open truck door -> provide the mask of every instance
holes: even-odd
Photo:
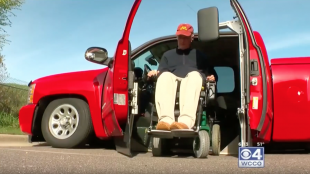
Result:
[[[245,44],[240,45],[240,52],[241,60],[240,58],[241,84],[241,107],[238,111],[241,129],[241,146],[252,146],[252,134],[264,141],[270,141],[270,135],[272,119],[272,114],[266,110],[271,107],[271,93],[270,88],[268,88],[270,81],[267,81],[267,77],[265,61],[264,55],[261,49],[262,43],[258,43],[256,36],[251,27],[249,21],[238,0],[230,0],[231,5],[239,19],[244,35],[238,38],[245,38],[239,41],[242,43],[245,42]]]
[[[116,50],[113,62],[110,67],[107,76],[104,89],[104,93],[102,107],[103,123],[105,126],[107,135],[114,137],[116,149],[118,152],[123,154],[127,156],[132,156],[131,149],[131,137],[133,125],[134,115],[131,113],[136,112],[137,108],[132,107],[130,101],[136,100],[136,96],[129,95],[129,91],[133,90],[133,84],[134,74],[131,65],[131,45],[129,39],[130,32],[131,28],[134,18],[142,0],[135,0],[128,17],[124,30],[122,37],[119,41]],[[127,118],[125,132],[123,132],[116,118]],[[109,105],[104,106],[107,102]]]

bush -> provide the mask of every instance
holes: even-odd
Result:
[[[4,113],[17,117],[20,108],[27,103],[28,87],[24,85],[10,84],[0,84],[0,112]]]
[[[27,103],[28,87],[24,85],[10,84],[6,84],[0,83],[0,128],[3,127],[19,128],[18,114],[21,107]]]
[[[19,128],[19,122],[18,117],[13,115],[2,112],[0,112],[0,127],[8,127]]]

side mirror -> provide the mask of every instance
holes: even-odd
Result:
[[[158,65],[157,64],[157,62],[154,57],[148,57],[144,59],[151,65],[154,66]]]
[[[108,52],[105,48],[97,47],[91,47],[87,49],[85,53],[85,59],[91,62],[95,63],[102,64],[104,65],[106,60],[108,59]]]
[[[219,38],[219,19],[218,8],[216,7],[210,7],[208,8],[200,9],[197,14],[198,22],[198,39],[203,42],[206,42],[216,40]]]

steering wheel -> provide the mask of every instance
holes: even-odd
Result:
[[[146,76],[151,70],[151,68],[146,64],[144,64],[144,72],[146,72]]]
[[[147,79],[149,78],[147,76],[150,71],[152,71],[152,69],[146,64],[144,64],[144,70],[143,74],[144,78],[142,78],[146,81],[152,82],[157,78],[153,76],[151,78],[150,77],[148,81]]]

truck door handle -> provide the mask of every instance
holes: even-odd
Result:
[[[258,61],[256,59],[252,59],[251,61],[250,59],[250,75],[253,76],[259,76]]]

